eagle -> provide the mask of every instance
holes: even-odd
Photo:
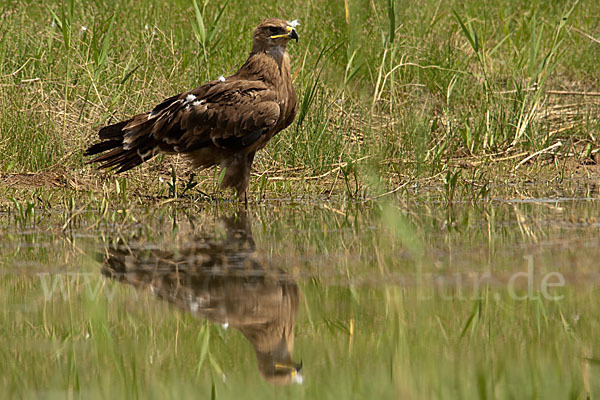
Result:
[[[280,268],[262,262],[253,239],[249,221],[245,213],[241,212],[230,217],[222,217],[219,225],[225,229],[224,236],[220,229],[208,230],[203,234],[184,235],[176,249],[163,249],[135,239],[127,243],[121,242],[102,252],[102,273],[108,277],[141,290],[149,290],[156,296],[197,317],[240,331],[254,348],[259,371],[266,381],[276,384],[302,383],[302,363],[295,362],[291,356],[294,345],[294,326],[299,304],[300,290],[291,276]]]
[[[232,75],[208,82],[197,88],[168,98],[156,106],[150,111],[102,128],[97,132],[101,141],[85,150],[84,156],[98,155],[85,163],[99,163],[99,168],[114,170],[119,173],[129,170],[159,154],[182,154],[191,161],[193,167],[201,169],[218,166],[224,169],[221,187],[234,189],[241,200],[245,199],[249,181],[251,168],[256,152],[264,147],[273,136],[293,123],[297,110],[297,97],[293,87],[290,69],[290,60],[286,47],[291,39],[298,41],[297,22],[273,18],[265,20],[254,29],[252,48],[248,58],[238,71]]]

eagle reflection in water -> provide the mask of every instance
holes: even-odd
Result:
[[[129,244],[110,248],[104,261],[102,272],[107,276],[140,289],[149,289],[157,296],[199,317],[239,330],[250,342],[255,350],[260,373],[268,381],[275,384],[302,383],[301,369],[303,364],[294,362],[291,357],[294,341],[294,324],[299,302],[299,288],[290,276],[280,269],[267,267],[261,264],[255,255],[255,246],[247,216],[243,212],[233,217],[220,219],[224,229],[224,235],[218,235],[216,231],[209,234],[197,235],[178,248],[170,251]]]

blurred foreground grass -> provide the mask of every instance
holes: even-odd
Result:
[[[105,283],[97,275],[86,282],[79,278],[64,278],[69,291],[69,302],[57,296],[45,301],[39,278],[2,277],[2,296],[3,370],[1,381],[8,397],[43,398],[83,397],[90,398],[116,398],[149,397],[172,398],[208,397],[216,390],[215,398],[364,398],[374,396],[384,398],[585,398],[600,392],[597,332],[598,290],[559,289],[553,293],[566,296],[564,301],[513,301],[501,290],[494,289],[453,299],[454,291],[420,299],[418,289],[392,287],[375,290],[371,288],[328,287],[317,283],[300,283],[303,300],[297,325],[295,353],[303,362],[304,385],[273,387],[258,375],[254,352],[241,335],[193,318],[183,312],[170,309],[148,293],[134,295],[132,288],[112,287],[118,283]],[[88,285],[101,288],[97,300],[89,300]],[[201,364],[201,355],[206,349],[208,355]],[[107,292],[115,293],[108,299],[102,295]]]

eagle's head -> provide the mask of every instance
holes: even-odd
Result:
[[[296,20],[292,21],[288,21],[281,19],[272,18],[265,20],[255,28],[253,35],[253,49],[268,50],[271,48],[280,47],[284,48],[291,39],[298,41],[298,35],[296,29],[295,29],[298,24]]]

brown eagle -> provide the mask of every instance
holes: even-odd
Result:
[[[295,21],[290,22],[280,19],[266,19],[254,30],[252,49],[247,60],[235,74],[209,82],[193,90],[170,97],[148,112],[100,129],[99,136],[102,141],[89,147],[85,152],[86,156],[104,153],[86,163],[100,163],[101,169],[114,169],[118,173],[126,171],[150,159],[158,153],[173,154],[180,153],[185,155],[196,168],[206,168],[218,165],[226,170],[220,186],[234,188],[240,198],[245,198],[251,167],[256,151],[262,149],[271,138],[293,122],[297,109],[297,99],[292,83],[289,57],[285,47],[291,39],[298,40]]]

